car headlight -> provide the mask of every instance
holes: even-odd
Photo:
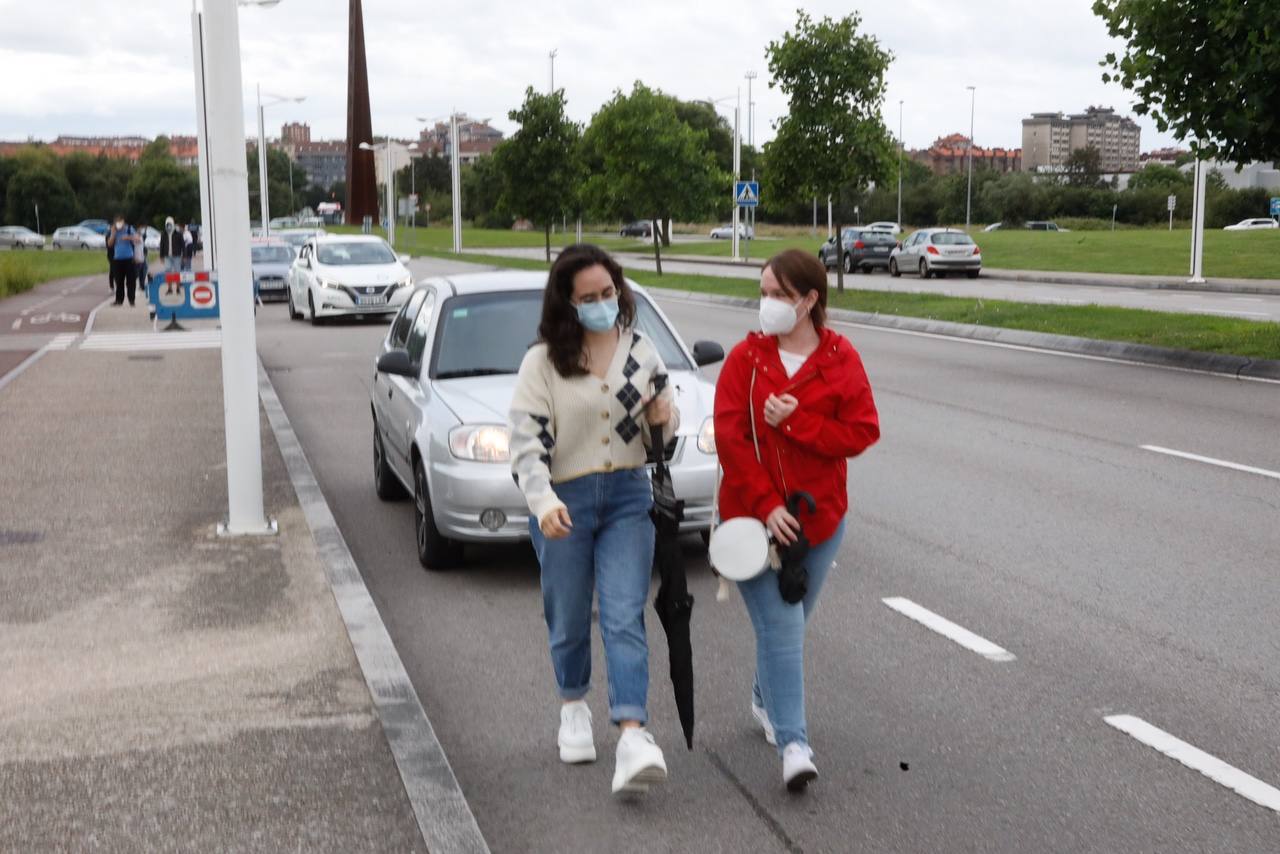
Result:
[[[504,463],[510,461],[510,453],[509,449],[510,433],[506,426],[496,425],[462,425],[451,430],[449,436],[449,444],[452,454],[460,459],[484,462]]]
[[[321,277],[317,277],[317,282],[321,288],[325,288],[339,290],[342,288],[341,283]]]
[[[713,417],[707,417],[704,421],[698,434],[697,447],[703,454],[713,455],[717,452],[716,447],[714,423]]]
[[[408,288],[413,286],[414,282],[412,274],[406,275],[403,279],[398,282],[398,286]]]

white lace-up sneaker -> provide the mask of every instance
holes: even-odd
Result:
[[[667,771],[663,754],[650,733],[642,728],[624,728],[619,739],[616,756],[616,768],[612,783],[612,793],[617,794],[626,792],[646,793],[651,785],[663,782],[667,779]]]
[[[751,714],[761,727],[768,744],[776,746],[776,740],[774,728],[765,709],[757,705],[753,702],[751,706]]]
[[[590,710],[584,701],[580,700],[562,705],[560,716],[561,720],[558,737],[558,742],[561,761],[570,764],[594,762],[597,758],[593,738]]]
[[[797,792],[803,791],[809,783],[818,777],[818,771],[812,761],[812,751],[808,746],[798,742],[794,742],[787,745],[784,749],[782,757],[783,765],[783,781],[788,791]]]

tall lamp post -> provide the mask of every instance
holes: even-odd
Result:
[[[735,100],[733,133],[734,137],[733,178],[734,183],[740,180],[741,170],[740,98],[740,92],[734,96],[728,96],[718,99],[707,99],[706,103],[714,107],[725,101]],[[734,261],[740,261],[740,238],[739,234],[740,210],[737,200],[730,192],[733,204],[732,215],[732,255]]]
[[[411,182],[410,195],[413,199],[411,210],[411,228],[416,229],[416,213],[418,205],[418,197],[416,185],[416,156],[410,153],[411,177]],[[412,142],[406,147],[409,152],[418,152],[421,146],[416,142]]]
[[[259,184],[260,194],[260,215],[264,236],[270,236],[269,214],[267,154],[264,121],[264,111],[266,107],[288,102],[299,103],[305,100],[305,96],[296,97],[268,95],[269,100],[263,103],[263,94],[260,85],[256,87],[257,97],[257,111]]]
[[[971,124],[968,145],[968,176],[966,198],[966,233],[969,229],[971,224],[971,202],[973,167],[972,156],[974,141],[974,108],[976,100],[976,87],[972,85],[966,87],[971,93]]]
[[[395,222],[393,172],[391,146],[391,138],[388,136],[384,145],[386,153],[385,177],[385,201],[387,216],[387,239],[394,250],[395,244]],[[360,142],[359,149],[374,152],[378,147],[368,142]]]
[[[460,170],[458,115],[456,111],[448,117],[450,122],[448,147],[450,152],[453,249],[454,253],[461,253],[462,249]],[[417,121],[422,123],[439,122],[443,117],[432,118],[416,117]]]
[[[902,201],[903,175],[902,171],[904,142],[903,137],[903,107],[904,101],[900,99],[899,104],[900,109],[899,136],[898,179],[897,202],[897,223],[900,228],[902,221]]]
[[[751,172],[751,180],[755,182],[756,178],[754,163],[754,101],[752,95],[752,83],[759,75],[753,70],[749,70],[744,75],[748,83],[748,112],[747,133],[748,145],[751,149],[753,156],[753,168]],[[754,239],[754,227],[756,219],[756,207],[750,207],[747,211],[748,221],[746,233],[749,241]],[[748,242],[746,252],[746,260],[750,260],[750,242]]]
[[[555,61],[558,54],[558,49],[554,49],[549,52],[550,72],[550,95],[555,93],[554,77]]]

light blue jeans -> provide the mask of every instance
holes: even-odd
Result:
[[[558,497],[567,505],[573,526],[569,537],[552,541],[543,536],[535,519],[529,519],[532,541],[541,566],[541,583],[552,663],[560,695],[565,700],[577,700],[589,693],[591,674],[591,626],[593,589],[598,592],[600,629],[606,656],[611,721],[647,721],[648,656],[644,614],[650,586],[654,547],[654,528],[649,513],[652,506],[652,489],[648,470],[640,468],[584,476],[553,486]]]
[[[843,519],[834,534],[823,542],[812,547],[805,564],[808,574],[807,593],[801,603],[789,604],[783,600],[779,591],[777,573],[770,570],[738,585],[756,634],[756,671],[753,686],[753,703],[765,709],[774,728],[779,754],[791,742],[808,746],[804,693],[804,644],[806,627],[844,536],[846,523]]]

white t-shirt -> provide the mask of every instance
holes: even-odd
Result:
[[[808,356],[792,353],[779,348],[779,354],[788,378],[794,377],[807,360]]]

